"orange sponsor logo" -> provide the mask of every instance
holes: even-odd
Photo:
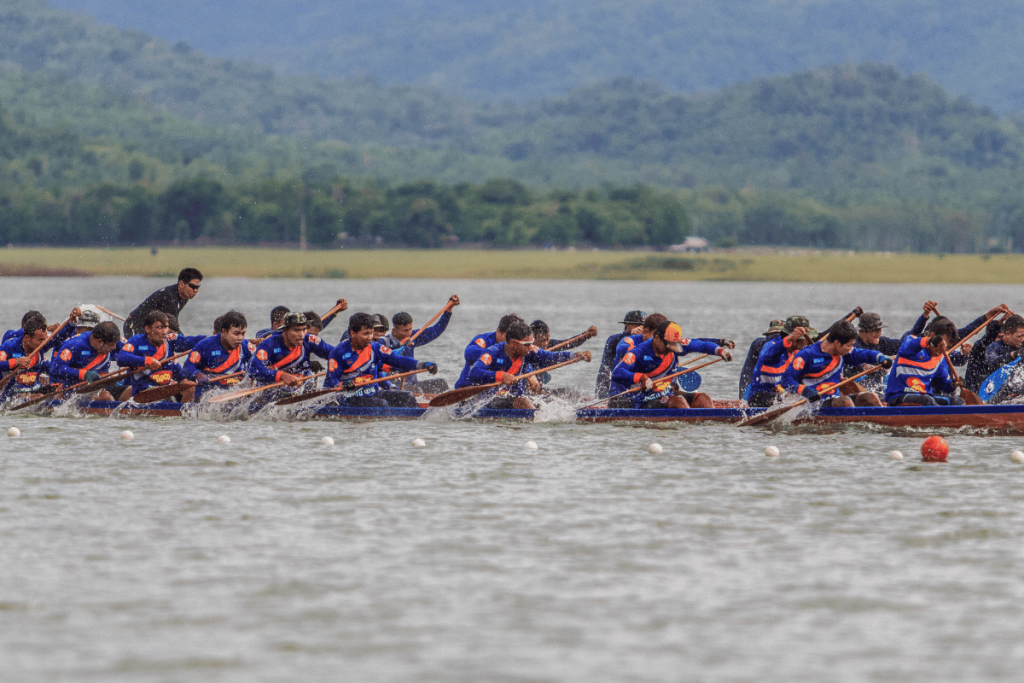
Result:
[[[256,354],[258,359],[265,362],[268,358],[268,354],[266,350],[264,349],[260,349]]]
[[[134,352],[134,345],[129,343],[125,343],[122,347],[124,351],[130,353]]]
[[[486,343],[484,339],[480,338],[478,338],[474,343],[477,345],[481,348],[486,348]]]
[[[800,370],[804,369],[805,365],[804,359],[801,357],[797,357],[793,362],[793,366],[796,370],[800,371]]]
[[[332,372],[336,371],[338,367],[338,362],[334,359],[330,359],[328,365],[328,372]]]
[[[481,355],[479,359],[482,363],[486,365],[490,365],[493,360],[490,355],[485,353]]]
[[[636,357],[634,353],[630,352],[624,356],[623,361],[628,364],[632,364],[636,362]]]
[[[60,357],[64,362],[68,362],[72,359],[73,355],[72,351],[69,349],[65,349],[60,352]]]
[[[194,364],[199,363],[201,356],[200,352],[194,350],[189,357],[190,362]]]

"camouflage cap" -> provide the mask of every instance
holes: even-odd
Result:
[[[781,333],[784,331],[784,325],[785,321],[782,319],[774,319],[770,321],[769,328],[762,334]]]
[[[306,326],[308,322],[304,314],[300,312],[289,312],[282,318],[282,330],[291,327],[297,327]]]
[[[818,336],[818,332],[813,328],[811,326],[808,319],[804,316],[791,316],[783,322],[783,331],[787,334],[791,333],[798,327],[802,327],[808,330],[808,334],[812,340]]]
[[[882,329],[885,327],[879,314],[872,312],[865,312],[860,315],[859,320],[859,329],[863,331],[877,331]]]
[[[373,315],[375,322],[373,326],[374,329],[382,329],[386,331],[390,330],[390,324],[386,316],[378,313]]]

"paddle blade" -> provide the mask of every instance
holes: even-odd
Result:
[[[225,402],[251,395],[278,386],[283,386],[283,383],[274,383],[276,384],[262,386],[241,390],[233,391],[214,396],[207,400],[207,403],[213,404]]]
[[[493,384],[465,387],[451,390],[438,395],[431,399],[429,403],[429,407],[446,407],[458,403],[489,389],[496,387],[498,383]]]
[[[805,399],[801,399],[795,403],[777,408],[768,410],[760,414],[748,417],[736,424],[737,427],[753,426],[763,424],[771,421],[808,401]]]
[[[181,393],[186,390],[177,383],[167,385],[158,386],[147,389],[139,393],[132,397],[132,401],[138,404],[145,404],[160,401]]]
[[[681,376],[677,380],[683,391],[690,392],[696,391],[702,385],[702,378],[697,372],[692,372]]]
[[[335,393],[340,390],[336,388],[332,388],[328,389],[320,390],[283,398],[276,401],[273,405],[280,406],[285,406],[310,400],[329,394]]]

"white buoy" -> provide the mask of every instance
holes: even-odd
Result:
[[[1024,463],[1024,452],[1017,450],[1011,453],[1010,457],[1013,462],[1020,463]]]
[[[425,442],[423,439],[417,438],[412,441],[412,446],[418,448],[422,448],[426,446]]]
[[[530,440],[525,443],[525,445],[526,449],[531,450],[537,450],[538,446],[536,442]]]
[[[779,450],[775,445],[771,445],[765,448],[765,455],[768,457],[777,457],[781,454]]]
[[[663,448],[660,444],[656,443],[651,443],[648,448],[649,452],[653,454],[660,454],[663,452]]]
[[[13,426],[8,429],[7,434],[8,437],[19,437],[21,434],[20,429],[15,426]]]
[[[223,443],[230,443],[231,439],[228,435],[225,434],[218,437],[218,442]]]
[[[134,435],[132,431],[128,430],[126,430],[122,432],[121,437],[122,440],[130,440],[134,439]]]
[[[889,453],[891,459],[896,460],[903,460],[903,455],[899,450],[894,450]]]
[[[333,438],[329,436],[324,436],[321,440],[321,444],[324,445],[330,446],[335,444],[335,442]]]

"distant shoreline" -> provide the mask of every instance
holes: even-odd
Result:
[[[944,282],[949,283],[1024,284],[1024,254],[942,255],[756,248],[696,253],[637,251],[529,250],[428,250],[404,249],[299,251],[292,249],[233,247],[160,248],[155,256],[148,248],[41,248],[0,248],[0,276],[132,276],[173,277],[184,266],[196,266],[208,277],[366,279],[372,278],[539,279],[608,280],[898,283]]]

